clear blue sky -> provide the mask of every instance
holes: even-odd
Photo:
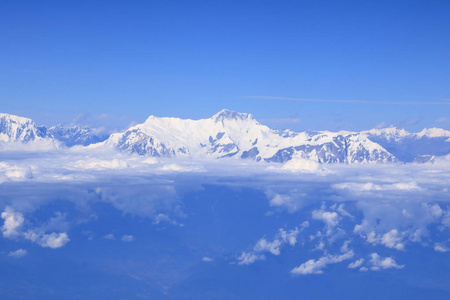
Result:
[[[131,121],[143,121],[149,114],[190,118],[206,118],[223,108],[251,113],[273,127],[298,129],[363,130],[382,124],[398,125],[412,131],[434,126],[450,129],[450,2],[446,0],[400,1],[325,0],[271,1],[5,1],[0,2],[0,111],[30,117],[40,124],[51,124],[73,119],[78,115],[89,112],[94,120],[104,113],[104,121],[125,125]],[[248,97],[251,96],[278,97],[331,100],[356,100],[360,102],[310,102]]]

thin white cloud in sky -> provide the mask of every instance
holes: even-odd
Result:
[[[353,269],[358,268],[363,264],[364,260],[362,257],[361,259],[359,259],[353,262],[348,265],[348,268]]]
[[[27,250],[23,249],[17,249],[17,250],[9,252],[8,255],[10,257],[17,258],[21,258],[27,255],[28,254]]]
[[[271,100],[285,101],[304,102],[330,103],[338,103],[361,104],[369,104],[392,105],[450,105],[450,102],[444,101],[386,101],[382,100],[378,101],[364,100],[355,100],[333,99],[315,99],[301,98],[289,97],[267,96],[246,96],[242,98],[252,99]]]
[[[237,258],[238,260],[238,264],[241,265],[247,265],[252,264],[259,260],[265,260],[265,256],[263,255],[259,255],[252,253],[246,252],[242,252],[242,254]]]
[[[300,265],[291,270],[291,273],[295,275],[321,274],[322,274],[324,269],[330,264],[336,264],[349,259],[353,258],[354,254],[353,249],[343,254],[333,255],[328,254],[323,256],[316,260],[315,259],[311,259]]]
[[[131,242],[135,240],[133,239],[135,239],[133,235],[123,235],[121,239],[123,242]]]

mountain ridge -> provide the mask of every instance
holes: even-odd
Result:
[[[105,135],[98,135],[96,130],[77,126],[67,127],[60,125],[50,127],[38,126],[30,119],[4,113],[0,114],[0,142],[4,144],[15,142],[26,144],[41,140],[52,140],[67,147],[80,146],[88,148],[103,148],[149,156],[164,157],[181,157],[218,159],[228,157],[261,161],[284,163],[294,158],[308,159],[322,163],[379,163],[394,162],[429,161],[432,157],[450,154],[450,132],[440,128],[427,128],[418,133],[410,133],[403,129],[392,127],[358,132],[348,131],[333,132],[329,131],[308,131],[298,132],[290,130],[276,130],[260,123],[250,114],[223,109],[210,118],[197,120],[150,116],[142,123],[134,125],[123,131]]]

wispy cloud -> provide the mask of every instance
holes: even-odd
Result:
[[[450,118],[444,117],[443,117],[436,119],[436,122],[441,123],[445,123],[450,122]]]
[[[368,100],[356,100],[334,99],[320,99],[298,98],[289,97],[269,96],[245,96],[242,98],[250,99],[273,100],[284,101],[305,102],[328,103],[337,103],[360,104],[369,104],[392,105],[450,105],[450,101],[386,101],[382,100],[378,101]]]
[[[286,123],[293,124],[298,123],[302,120],[299,118],[272,118],[270,119],[263,119],[259,120],[263,123],[278,124],[288,124]]]

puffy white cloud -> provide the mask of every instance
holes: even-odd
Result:
[[[285,244],[289,244],[290,246],[294,246],[297,242],[297,237],[301,230],[309,226],[309,222],[304,222],[301,226],[301,228],[296,227],[293,229],[288,231],[284,229],[280,228],[273,241],[270,242],[264,238],[259,239],[253,248],[254,252],[269,252],[274,255],[280,255],[281,251],[281,247]]]
[[[391,257],[387,257],[383,258],[378,255],[377,253],[373,253],[369,256],[371,257],[369,261],[371,265],[370,269],[375,271],[383,269],[388,269],[393,268],[400,269],[404,267],[404,265],[398,265],[395,260]]]
[[[312,259],[309,260],[297,267],[291,270],[291,273],[297,275],[319,274],[323,274],[323,269],[330,264],[335,264],[353,258],[354,254],[353,249],[345,253],[338,255],[330,255],[330,254],[323,256],[316,260]]]
[[[123,242],[131,242],[135,240],[133,239],[135,239],[133,235],[123,235],[121,239]]]
[[[287,243],[292,246],[294,246],[297,242],[297,237],[300,232],[300,230],[296,227],[295,229],[288,231],[283,230],[285,229],[279,229],[279,236],[282,240],[283,242]],[[302,230],[308,226],[309,226],[309,224],[306,220],[302,225]]]
[[[37,232],[29,231],[24,233],[24,237],[29,240],[43,247],[54,249],[60,248],[66,245],[70,240],[68,237],[67,233],[63,232],[64,233],[55,233],[55,232],[48,234],[40,232]]]
[[[381,234],[377,234],[373,231],[367,234],[366,239],[369,243],[371,243],[375,245],[377,244],[381,244],[389,248],[394,248],[398,250],[404,250],[405,246],[403,243],[403,238],[401,234],[395,229],[393,229],[388,232],[384,234],[380,235]]]
[[[400,233],[395,229],[393,229],[381,237],[381,244],[382,244],[389,248],[394,248],[398,250],[404,250],[404,245],[402,242],[403,239]]]
[[[341,218],[338,213],[334,212],[325,211],[323,207],[319,210],[316,210],[312,211],[312,217],[314,220],[318,220],[324,222],[326,226],[327,232],[326,230],[327,235],[330,235],[335,227],[338,225]]]
[[[266,239],[262,238],[256,244],[253,249],[258,252],[267,251],[273,254],[274,255],[279,255],[280,253],[281,240],[276,239],[272,242],[268,242]]]
[[[242,252],[242,254],[237,258],[238,260],[238,264],[241,265],[248,265],[253,263],[259,260],[265,260],[265,256],[263,255],[259,255],[252,253],[246,252]]]
[[[4,212],[2,212],[1,216],[4,220],[4,224],[2,227],[2,233],[5,238],[24,238],[33,242],[43,247],[48,247],[54,249],[59,248],[63,246],[70,241],[68,237],[67,233],[44,233],[45,226],[40,228],[33,228],[23,232],[22,226],[23,227],[25,221],[22,213],[15,211],[12,207],[6,207]],[[49,222],[46,226],[51,226],[53,222]]]
[[[16,212],[12,207],[6,206],[4,213],[3,211],[0,218],[4,219],[4,224],[1,229],[2,231],[3,236],[7,238],[13,238],[19,236],[21,233],[21,228],[24,222],[24,218],[22,214],[18,212]]]
[[[307,159],[293,157],[292,159],[283,164],[281,168],[280,168],[282,171],[297,172],[315,173],[320,172],[325,170],[322,165],[315,161]]]
[[[215,260],[211,259],[213,258],[207,257],[206,256],[202,258],[202,261],[205,262],[211,262]]]
[[[269,198],[269,202],[271,207],[278,207],[286,209],[288,212],[292,213],[297,211],[301,209],[304,203],[301,199],[307,195],[303,193],[299,193],[295,191],[290,191],[288,195],[288,193],[277,193],[271,190],[267,190],[265,193],[268,198]]]
[[[54,249],[62,247],[70,241],[68,237],[67,233],[63,232],[64,233],[58,233],[52,232],[54,233],[47,234],[43,234],[40,238],[38,242],[38,244],[42,246],[43,247],[48,247]]]
[[[17,249],[19,250],[12,251],[8,253],[8,255],[9,257],[18,258],[24,257],[28,252],[24,249]]]
[[[338,225],[340,217],[339,216],[336,212],[328,212],[321,210],[314,210],[312,213],[312,218],[316,220],[319,220],[323,221],[326,225],[330,227],[334,227]]]

